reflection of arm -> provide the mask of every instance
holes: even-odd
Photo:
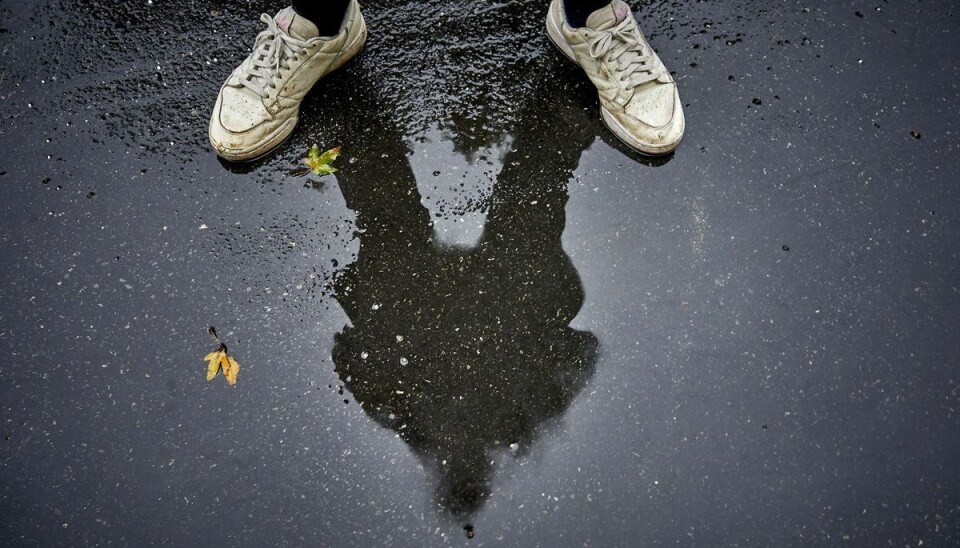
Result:
[[[389,126],[389,120],[376,120],[368,124],[366,120],[360,120],[356,126],[368,128],[364,132],[350,131],[345,133],[342,145],[346,162],[342,162],[337,177],[347,206],[357,214],[357,226],[367,234],[360,241],[367,244],[389,240],[393,246],[397,245],[396,239],[425,242],[430,234],[428,211],[421,203],[415,179],[409,163],[409,149],[401,140],[399,132]]]
[[[494,244],[518,232],[529,235],[525,242],[532,246],[557,245],[564,226],[564,208],[567,197],[567,184],[578,164],[582,153],[594,140],[596,126],[572,100],[570,90],[551,85],[535,98],[534,104],[521,117],[520,125],[515,132],[512,150],[506,155],[493,192],[484,238]],[[553,105],[544,109],[543,102]]]
[[[359,249],[357,258],[338,278],[335,284],[335,296],[354,325],[368,325],[377,316],[397,314],[395,301],[401,286],[407,287],[418,282],[416,266],[420,261],[409,261],[410,255],[423,256],[429,251],[431,234],[429,212],[421,203],[414,176],[409,163],[409,151],[389,111],[384,111],[385,102],[380,100],[369,83],[353,82],[354,91],[349,106],[349,125],[330,128],[340,134],[337,141],[342,147],[343,155],[338,165],[337,179],[347,206],[355,212],[358,231]],[[375,305],[381,307],[379,315],[371,308]]]
[[[512,149],[505,157],[490,200],[490,210],[478,253],[485,257],[479,264],[486,265],[477,275],[484,277],[484,289],[492,298],[515,304],[507,313],[518,320],[514,322],[521,331],[535,325],[542,329],[567,326],[583,303],[583,293],[579,278],[571,261],[562,249],[561,238],[565,223],[565,206],[568,196],[567,185],[584,149],[593,142],[595,125],[588,124],[582,110],[575,107],[570,99],[563,96],[553,97],[547,93],[536,98],[536,103],[548,99],[556,108],[544,109],[542,104],[526,110],[515,132]]]

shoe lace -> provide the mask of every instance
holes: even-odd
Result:
[[[587,30],[587,42],[590,47],[590,53],[595,59],[599,59],[609,54],[609,59],[615,61],[617,72],[621,82],[628,83],[631,88],[658,79],[661,75],[661,71],[657,66],[652,52],[645,47],[639,36],[639,30],[633,17],[627,16],[623,21],[614,27],[603,31]]]
[[[280,70],[289,68],[288,61],[295,58],[304,51],[308,44],[304,41],[297,39],[282,31],[275,20],[269,14],[263,13],[260,19],[269,27],[258,34],[253,53],[241,67],[241,84],[265,99],[269,95],[267,88],[276,88],[275,80],[280,77]]]

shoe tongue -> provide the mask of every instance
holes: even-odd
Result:
[[[290,6],[280,11],[274,18],[279,28],[291,36],[300,40],[306,41],[319,36],[318,28],[312,22],[296,13],[292,6]]]
[[[620,23],[625,19],[630,16],[630,10],[628,6],[620,0],[615,0],[608,5],[593,12],[587,19],[586,26],[597,31],[602,31],[613,27]]]

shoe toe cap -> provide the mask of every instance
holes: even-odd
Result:
[[[225,130],[239,134],[252,131],[270,119],[271,115],[265,108],[261,99],[244,88],[224,87],[221,92],[216,115],[220,124]]]
[[[623,109],[604,109],[605,119],[608,125],[614,133],[633,148],[642,152],[655,155],[669,153],[679,144],[685,129],[685,122],[681,104],[675,85],[657,87],[657,92],[636,97]]]
[[[265,142],[271,142],[277,130],[274,123],[275,119],[269,115],[260,102],[230,87],[225,87],[220,93],[211,116],[208,132],[210,143],[220,157],[233,161],[241,161],[262,155]]]

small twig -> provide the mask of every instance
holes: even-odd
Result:
[[[208,334],[212,336],[220,345],[218,351],[227,352],[227,347],[223,341],[219,337],[214,326],[210,325],[208,329]]]

